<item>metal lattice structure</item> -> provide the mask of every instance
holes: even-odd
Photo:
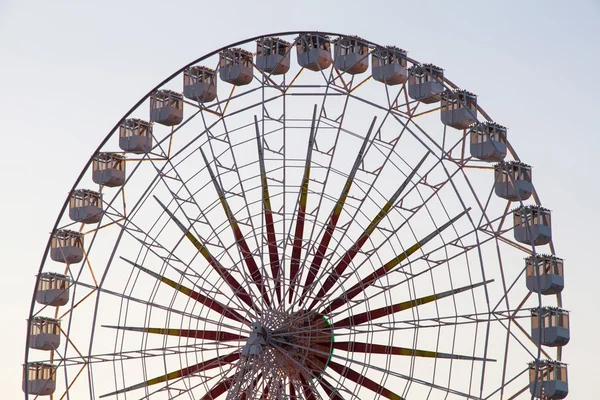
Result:
[[[23,385],[26,400],[48,395],[55,399],[466,399],[563,398],[568,391],[561,347],[569,341],[568,312],[562,309],[563,261],[554,255],[549,210],[543,207],[532,182],[531,167],[520,161],[505,127],[494,122],[473,93],[458,88],[439,67],[414,60],[398,47],[381,46],[356,36],[311,32],[289,32],[248,39],[203,56],[182,68],[149,92],[119,121],[89,159],[59,214],[40,267],[30,313]]]

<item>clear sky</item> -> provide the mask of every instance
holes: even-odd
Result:
[[[0,105],[2,124],[0,238],[3,277],[0,283],[3,324],[0,337],[5,348],[0,363],[3,399],[21,398],[21,370],[28,313],[35,276],[49,234],[66,195],[87,159],[119,118],[146,92],[181,66],[210,51],[246,37],[270,32],[311,29],[356,34],[381,44],[394,44],[407,50],[416,59],[441,65],[454,83],[479,95],[479,102],[499,122],[510,128],[510,139],[520,156],[534,167],[535,185],[544,205],[553,210],[554,240],[557,254],[566,260],[566,288],[563,294],[564,307],[572,311],[572,340],[564,350],[564,360],[569,363],[570,399],[587,398],[597,390],[600,322],[596,321],[600,280],[600,267],[593,257],[597,239],[595,226],[599,224],[600,193],[597,163],[600,152],[596,99],[600,90],[597,69],[600,62],[600,4],[597,0],[555,1],[407,1],[246,1],[206,2],[190,1],[112,1],[93,2],[70,1],[26,1],[0,0]]]

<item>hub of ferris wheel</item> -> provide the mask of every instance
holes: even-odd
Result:
[[[332,327],[328,319],[320,313],[303,310],[288,314],[275,312],[266,313],[261,322],[252,322],[252,332],[242,350],[242,359],[251,360],[259,364],[268,365],[280,376],[285,376],[292,380],[300,382],[302,378],[310,378],[320,376],[325,370],[333,351],[334,336]],[[308,372],[309,376],[302,375]]]

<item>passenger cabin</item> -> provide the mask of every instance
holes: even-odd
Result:
[[[514,221],[514,236],[516,241],[526,244],[532,244],[536,246],[548,244],[551,240],[552,236],[551,229],[551,211],[540,206],[531,205],[518,208],[513,211]]]
[[[515,161],[501,162],[495,165],[495,182],[494,187],[496,195],[504,199],[511,201],[523,201],[529,199],[533,193],[532,174],[532,169],[530,165]]]
[[[443,92],[441,96],[441,119],[442,123],[449,126],[460,130],[468,128],[472,124],[477,122],[477,99],[476,95],[464,90],[449,90]]]
[[[52,350],[57,349],[60,345],[60,320],[43,317],[36,317],[29,321],[29,347],[33,349],[44,350]]]
[[[444,84],[443,69],[432,64],[417,65],[409,69],[408,92],[409,96],[413,99],[428,104],[434,103],[441,100],[441,95],[444,90]]]
[[[372,76],[374,80],[390,85],[396,85],[404,83],[408,77],[407,64],[407,52],[394,46],[388,46],[386,47],[379,47],[374,50],[372,56]]]
[[[50,256],[53,261],[70,264],[79,263],[84,258],[83,239],[83,234],[79,232],[68,230],[58,230],[53,233],[51,241]]]
[[[299,36],[296,40],[297,57],[299,65],[304,68],[314,71],[324,70],[330,67],[332,63],[331,46],[330,38],[326,35],[312,34],[304,34]]]
[[[531,337],[536,344],[553,347],[562,346],[566,345],[570,341],[569,322],[569,315],[568,311],[559,308],[549,307],[542,307],[540,308],[531,310]]]
[[[149,122],[138,119],[128,119],[121,122],[119,129],[119,146],[123,151],[137,154],[141,154],[150,152],[153,146],[153,131],[152,126]]]
[[[502,161],[505,157],[507,153],[506,128],[493,122],[489,122],[480,123],[471,127],[470,134],[470,153],[472,157],[486,161]]]
[[[187,98],[202,103],[210,102],[216,99],[217,93],[217,83],[215,71],[209,68],[201,66],[193,66],[184,70],[183,78],[184,80],[184,86],[183,95]]]
[[[544,295],[554,295],[562,292],[564,285],[564,263],[563,259],[550,255],[536,254],[525,259],[526,263],[526,287],[532,292]]]
[[[88,224],[96,223],[100,221],[103,213],[102,206],[102,194],[95,191],[84,189],[81,189],[72,191],[69,204],[69,216],[73,221]]]
[[[339,37],[334,43],[335,44],[334,49],[334,67],[341,71],[352,75],[364,73],[368,68],[368,60],[369,46],[366,41],[356,36]]]
[[[22,388],[25,393],[38,396],[45,396],[52,395],[56,388],[56,366],[51,364],[39,363],[29,363],[23,366],[23,383]]]
[[[270,37],[272,38],[262,38],[257,41],[256,56],[256,66],[259,70],[272,75],[279,75],[287,73],[290,68],[290,43],[278,38]]]
[[[158,123],[167,126],[172,126],[180,124],[183,120],[183,96],[179,93],[169,90],[160,90],[151,95],[150,100],[150,121]]]
[[[253,70],[252,53],[239,48],[233,48],[222,51],[219,56],[220,57],[219,68],[220,79],[226,82],[238,86],[248,85],[253,79]]]
[[[115,187],[122,186],[125,182],[125,173],[126,159],[123,155],[112,153],[97,153],[93,159],[93,163],[92,180],[99,185],[110,187]]]
[[[39,277],[36,292],[36,301],[41,304],[52,306],[63,306],[67,304],[69,300],[69,293],[70,279],[65,275],[55,273],[51,273],[42,273]]]
[[[537,360],[529,364],[529,386],[531,395],[537,398],[550,399],[563,399],[567,396],[568,392],[567,365],[558,361],[546,360]]]

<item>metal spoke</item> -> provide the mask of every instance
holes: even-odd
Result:
[[[115,395],[132,391],[154,385],[174,379],[180,378],[222,366],[226,364],[229,364],[239,359],[241,353],[237,352],[238,353],[232,353],[226,356],[214,358],[192,366],[168,373],[165,375],[156,377],[149,380],[129,387],[105,394],[100,396],[100,398],[104,398]]]
[[[108,328],[153,334],[192,338],[199,339],[217,341],[215,342],[234,341],[239,341],[247,339],[247,336],[244,336],[222,331],[197,330],[181,329],[155,328],[117,326],[103,325],[103,327]]]
[[[342,295],[336,299],[321,312],[325,314],[328,314],[345,304],[373,284],[379,279],[396,267],[400,263],[405,260],[435,237],[441,233],[469,211],[471,209],[467,209],[427,236],[410,247],[405,251],[388,262],[386,264],[358,283]]]
[[[260,272],[249,247],[246,241],[238,223],[234,216],[232,211],[225,197],[225,195],[216,178],[203,151],[200,149],[203,158],[212,181],[217,192],[222,206],[233,231],[236,242],[241,252],[252,279],[262,295],[263,299],[267,306],[270,306],[270,301],[266,290],[264,284],[263,278]]]
[[[355,342],[335,342],[332,346],[336,349],[343,350],[349,352],[355,352],[375,354],[383,354],[430,358],[450,359],[476,361],[495,361],[478,357],[474,357],[444,353],[393,346],[388,346],[369,343]]]
[[[317,378],[321,385],[321,386],[324,390],[331,400],[344,400],[344,399],[336,388],[329,383],[323,376],[321,376]]]
[[[362,324],[382,317],[402,311],[425,304],[466,291],[472,290],[478,287],[486,285],[493,282],[493,280],[489,280],[487,281],[472,285],[427,296],[412,300],[407,301],[390,306],[384,307],[358,314],[353,315],[332,325],[336,328],[349,327]]]
[[[357,384],[362,386],[372,391],[378,395],[380,395],[391,400],[405,400],[404,398],[396,394],[390,390],[380,385],[374,381],[363,375],[346,366],[342,365],[330,360],[328,366],[342,376],[351,380]]]
[[[368,256],[356,268],[357,270],[362,268],[369,261],[372,256],[376,255],[383,245],[387,243],[402,229],[407,225],[410,227],[410,221],[416,217],[417,212],[424,208],[425,204],[436,196],[437,192],[442,189],[445,184],[444,185],[440,184],[435,188],[435,192],[427,198],[423,200],[423,204],[417,207],[408,218],[391,232],[386,232],[386,238],[366,256]],[[413,262],[417,260],[426,260],[428,256],[436,251],[444,248],[448,244],[444,243],[443,245],[425,254],[417,259],[414,259]],[[319,299],[321,303],[325,303],[333,295],[331,294],[326,295]],[[465,237],[477,231],[475,227],[473,231],[469,231],[461,235],[459,238]],[[343,277],[341,284],[343,286],[348,277]],[[322,275],[322,279],[326,279],[327,275]],[[415,186],[410,190],[415,190],[417,186]],[[464,253],[470,250],[465,248]],[[429,269],[432,270],[435,266]],[[439,160],[436,165],[440,162]],[[401,197],[400,201],[402,201]]]
[[[216,400],[220,396],[230,389],[233,384],[235,379],[235,375],[232,375],[226,378],[225,378],[219,382],[206,394],[200,400]]]
[[[314,351],[327,357],[331,357],[328,363],[328,367],[332,361],[331,358],[341,361],[347,364],[350,363],[354,364],[363,368],[368,368],[388,375],[406,380],[410,382],[414,382],[427,387],[445,392],[454,394],[465,398],[476,399],[476,397],[450,388],[441,386],[434,383],[425,381],[408,375],[402,374],[386,367],[375,364],[368,364],[355,358],[344,357],[339,355],[338,353],[333,354],[327,353],[317,350]],[[300,346],[294,345],[295,348]]]
[[[255,388],[262,378],[262,373],[259,373],[253,380],[251,384],[250,383],[250,388]],[[247,398],[247,392],[249,391],[243,391],[241,395],[237,398],[240,400],[246,400]]]
[[[176,169],[177,165],[168,160],[165,166],[161,168],[155,166],[156,170],[159,175],[162,182],[167,187],[172,198],[188,221],[188,225],[190,226],[190,230],[194,229],[194,225],[201,220],[190,218],[183,209],[182,204],[190,203],[194,205],[203,218],[202,221],[203,226],[208,226],[212,236],[216,238],[218,242],[218,246],[223,249],[223,255],[229,256],[231,264],[236,268],[238,272],[242,273],[242,268],[237,269],[238,263],[231,257],[230,250],[235,244],[226,247],[220,237],[220,231],[216,231],[222,227],[214,227],[211,221],[206,218],[205,210],[198,204],[196,197],[199,193],[193,193],[189,186],[189,181],[184,180]],[[169,182],[174,180],[182,186],[175,193],[170,187]],[[179,194],[182,190],[186,192],[186,197],[181,197]],[[195,153],[191,153],[185,157],[180,163],[192,156]],[[212,126],[208,126],[206,132],[208,134]],[[169,170],[165,172],[166,166],[170,166]],[[175,174],[175,177],[171,176],[171,172]],[[202,117],[205,115],[201,113]]]
[[[316,119],[317,107],[315,104],[313,113],[307,152],[304,171],[297,207],[296,223],[290,265],[289,302],[292,302],[296,277],[300,267],[302,245],[306,210],[306,206],[308,194],[308,188],[310,176],[311,158],[316,131]]]
[[[250,322],[234,310],[222,304],[180,284],[170,279],[155,273],[153,271],[149,270],[138,264],[123,257],[120,258],[133,266],[182,293],[224,316],[246,324],[250,326]]]
[[[318,273],[334,231],[349,193],[357,171],[363,159],[364,154],[376,121],[376,117],[374,117],[360,149],[358,153],[354,164],[347,179],[341,194],[331,214],[315,255],[309,269],[308,273],[300,299],[299,303],[302,304],[302,300],[306,294],[306,292],[313,282]]]
[[[410,183],[416,173],[427,157],[428,152],[407,177],[403,183],[371,222],[359,238],[346,253],[342,256],[340,261],[323,284],[316,297],[308,308],[313,309],[319,301],[333,286],[342,275],[374,230],[377,225],[387,214],[394,205],[399,196]]]
[[[155,196],[155,200],[160,204],[163,209],[182,231],[188,239],[204,257],[208,262],[229,285],[234,292],[236,296],[240,298],[245,303],[256,311],[258,312],[258,310],[254,304],[251,297],[233,276],[212,256],[207,248],[173,215],[159,199]]]
[[[300,380],[301,378],[303,392],[305,400],[316,400],[315,393],[314,389],[313,388],[308,382],[305,376],[301,374]]]
[[[267,233],[267,241],[272,277],[275,283],[275,287],[274,289],[279,302],[281,303],[282,299],[280,270],[281,266],[278,253],[277,241],[275,233],[275,229],[269,192],[267,175],[264,160],[264,150],[260,138],[261,138],[258,123],[257,117],[254,116],[257,143],[262,189],[262,195],[264,214],[264,223]]]

